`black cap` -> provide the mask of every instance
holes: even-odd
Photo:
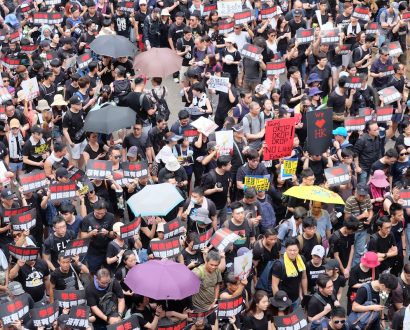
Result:
[[[9,200],[14,198],[15,194],[9,189],[3,189],[0,194],[2,199],[6,199]]]
[[[368,195],[368,188],[366,184],[364,183],[359,183],[358,185],[357,183],[356,189],[356,193],[359,195],[365,196]]]
[[[69,100],[69,102],[71,105],[76,104],[81,104],[82,102],[81,98],[77,95],[73,95]]]
[[[295,9],[294,12],[294,16],[302,16],[302,10],[300,9]]]
[[[69,177],[69,173],[67,169],[64,167],[60,167],[55,171],[55,175],[57,179],[60,178],[67,178]]]

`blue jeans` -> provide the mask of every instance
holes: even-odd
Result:
[[[366,252],[366,247],[367,231],[365,230],[360,230],[355,233],[354,250],[355,248],[352,264],[352,268],[356,265],[360,263],[360,259],[363,254],[364,256],[365,250]]]

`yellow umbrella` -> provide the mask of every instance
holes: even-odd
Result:
[[[344,205],[345,204],[342,198],[336,193],[318,186],[294,186],[287,190],[284,194],[291,197],[295,197],[300,199],[305,200],[317,201],[330,204],[340,204]]]

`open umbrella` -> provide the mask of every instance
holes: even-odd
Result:
[[[289,189],[285,192],[283,194],[291,197],[295,197],[300,199],[305,200],[317,201],[330,204],[340,204],[344,205],[345,204],[342,198],[336,193],[318,186],[294,186]]]
[[[127,285],[134,293],[158,300],[180,300],[197,293],[200,287],[200,281],[198,277],[183,264],[177,263],[170,260],[164,259],[162,260],[151,260],[145,263],[134,266],[128,273],[124,281]]]
[[[128,199],[127,203],[133,212],[135,216],[165,216],[178,204],[183,201],[183,198],[176,188],[176,187],[168,183],[161,183],[163,184],[148,185]]]
[[[134,69],[150,77],[161,77],[163,78],[175,72],[179,71],[182,65],[182,57],[178,56],[175,52],[168,48],[153,48],[148,51],[138,54],[134,60]]]
[[[135,56],[136,48],[132,42],[128,39],[122,36],[116,35],[103,35],[99,36],[92,41],[89,46],[91,50],[95,52],[96,54],[101,55],[107,56],[115,58],[122,57]]]
[[[89,112],[85,120],[84,127],[84,131],[90,132],[108,134],[120,129],[132,126],[136,120],[136,114],[131,108],[125,107],[120,107],[111,105],[107,105],[97,110]]]

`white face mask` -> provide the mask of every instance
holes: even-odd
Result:
[[[191,202],[194,204],[198,204],[198,199],[192,198],[191,196]]]

